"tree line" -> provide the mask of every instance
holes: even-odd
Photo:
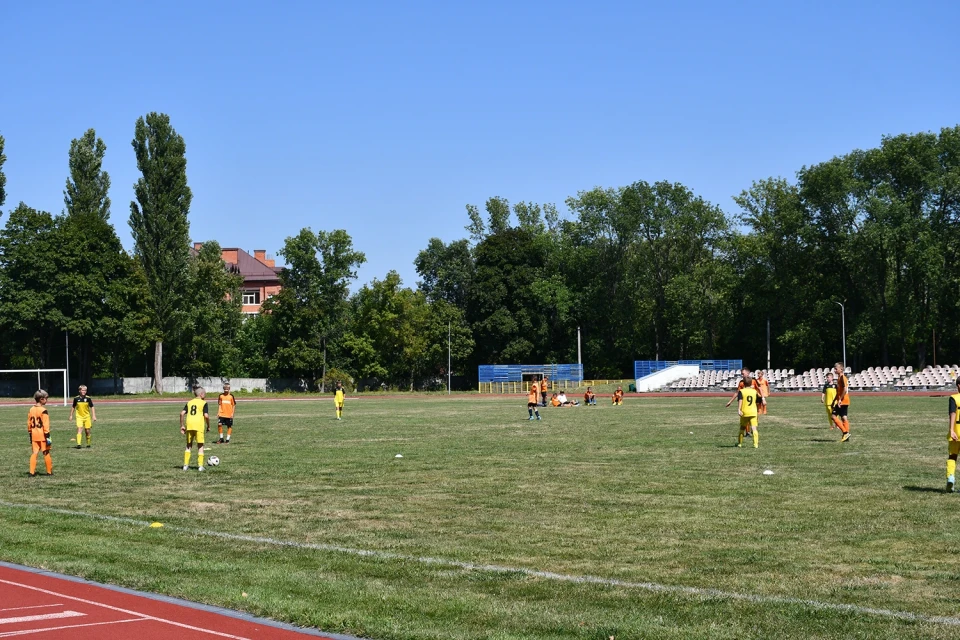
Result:
[[[69,337],[72,368],[80,379],[145,375],[295,377],[321,388],[345,377],[369,385],[415,388],[441,384],[447,374],[448,342],[453,372],[473,379],[478,364],[576,362],[579,330],[586,375],[597,379],[631,376],[633,360],[739,358],[758,366],[766,365],[768,324],[773,366],[803,368],[837,360],[841,354],[841,305],[845,314],[847,360],[853,367],[956,361],[960,343],[957,248],[960,243],[960,128],[884,137],[876,149],[857,150],[799,170],[794,179],[760,179],[732,199],[737,209],[728,213],[682,184],[663,181],[581,191],[566,200],[567,214],[550,204],[489,198],[483,208],[467,205],[465,237],[447,243],[432,237],[413,260],[420,280],[410,287],[394,270],[350,292],[364,258],[346,230],[299,230],[278,252],[285,262],[280,293],[264,302],[262,314],[245,319],[240,310],[242,279],[226,270],[215,239],[191,253],[185,143],[164,114],[151,113],[136,121],[132,143],[140,173],[128,218],[135,249],[126,253],[110,220],[109,177],[101,166],[107,147],[92,129],[70,143],[63,211],[58,216],[21,204],[7,212],[0,239],[0,368],[62,367],[64,340]],[[5,201],[4,146],[0,136],[0,208]]]

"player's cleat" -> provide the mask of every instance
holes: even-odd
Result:
[[[742,448],[743,444],[738,442],[736,445],[737,448]]]
[[[955,485],[955,480],[954,476],[948,476],[947,480],[946,489],[946,493],[953,493]]]
[[[219,438],[216,442],[216,443],[221,444],[219,443],[224,443],[224,439],[223,438]]]
[[[91,448],[91,446],[92,445],[88,444],[87,443],[86,448]]]
[[[537,414],[536,420],[542,420],[542,417],[538,415]]]
[[[29,473],[28,471],[28,475],[31,477],[36,477],[37,474],[35,473]]]
[[[189,467],[187,466],[189,465],[184,465],[182,469],[183,471],[187,471]]]
[[[76,449],[80,449],[83,447],[79,444],[75,446]]]
[[[753,446],[755,449],[758,448],[759,445],[756,442]]]
[[[841,438],[840,442],[848,442],[850,439],[850,433],[846,431]]]
[[[535,420],[534,416],[529,416],[528,420],[531,421]]]
[[[50,472],[45,475],[49,476],[53,476],[55,474],[52,472]]]
[[[206,469],[202,466],[199,466],[198,469],[198,471],[202,472],[203,471]]]

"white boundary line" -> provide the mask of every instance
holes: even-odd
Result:
[[[906,621],[960,627],[960,617],[940,616],[849,604],[824,602],[787,596],[768,596],[706,588],[663,584],[651,582],[635,582],[597,576],[565,574],[519,567],[475,563],[425,556],[414,556],[385,551],[359,549],[328,544],[306,543],[254,536],[165,525],[166,530],[192,535],[281,547],[331,552],[354,556],[407,562],[499,574],[516,574],[559,582],[587,584],[714,599],[750,602],[756,604],[779,604],[804,607],[817,610],[869,615]],[[0,500],[0,507],[31,510],[139,526],[150,526],[150,522],[123,517],[88,513],[58,508],[14,503]]]
[[[65,606],[61,603],[54,603],[56,604],[41,605],[37,605],[18,607],[13,607],[0,609],[0,613],[8,611],[22,610],[31,609],[44,608],[48,608],[60,606]]]
[[[91,623],[72,625],[68,625],[38,629],[17,631],[0,633],[0,638],[5,637],[21,636],[60,630],[116,624],[132,622],[142,622],[147,620],[143,618],[130,619],[96,623]]]
[[[86,599],[68,595],[21,583],[0,579],[0,584],[6,584],[64,598],[78,602],[111,610],[129,615],[139,616],[141,621],[155,621],[191,630],[234,640],[250,640],[252,639],[202,628],[122,608]]]

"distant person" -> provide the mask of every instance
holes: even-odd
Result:
[[[958,414],[960,414],[960,376],[956,380],[957,393],[950,396],[949,401],[948,459],[946,465],[947,482],[946,487],[946,492],[950,493],[954,492],[956,484],[955,477],[957,460],[960,453],[960,424],[958,424]]]
[[[596,406],[596,394],[592,391],[592,387],[588,387],[584,395],[584,404],[588,405],[588,406],[592,405]]]
[[[770,394],[769,385],[769,380],[767,379],[763,370],[758,370],[756,373],[756,379],[757,387],[761,397],[762,401],[758,407],[758,415],[766,415],[767,411],[767,400]]]
[[[548,377],[544,375],[541,379],[540,389],[542,404],[545,408],[547,405],[548,381]]]
[[[81,449],[82,436],[85,431],[86,439],[86,447],[91,448],[91,431],[92,421],[97,421],[95,409],[92,400],[87,394],[87,385],[80,385],[78,389],[78,395],[74,398],[68,419],[73,420],[75,414],[76,416],[77,433],[76,436],[76,448]]]
[[[560,406],[569,407],[575,406],[579,406],[576,401],[570,401],[565,394],[566,393],[562,391],[558,394],[557,398],[560,403]]]
[[[837,383],[837,394],[832,404],[833,409],[832,414],[832,418],[835,425],[841,430],[842,434],[840,442],[849,442],[851,436],[848,413],[850,403],[849,386],[843,363],[835,363],[834,371],[836,375]]]
[[[821,403],[824,404],[828,423],[831,429],[835,427],[832,417],[832,406],[837,393],[837,386],[833,372],[826,373],[825,382],[821,396]]]
[[[218,396],[218,438],[217,443],[230,443],[233,427],[236,404],[236,397],[231,393],[231,384],[223,384],[223,393]],[[224,427],[226,427],[226,439],[224,439]]]
[[[560,402],[557,393],[553,393],[550,402],[551,406],[555,407],[559,407],[560,406]]]
[[[622,405],[623,401],[624,393],[621,386],[618,386],[612,397],[612,405],[618,406]]]
[[[738,406],[738,414],[740,417],[740,430],[738,436],[737,447],[742,447],[744,436],[748,435],[752,436],[753,444],[754,448],[758,448],[759,444],[758,423],[758,412],[761,401],[761,397],[758,390],[750,386],[745,386],[737,391]]]
[[[539,386],[534,382],[531,386],[528,395],[528,408],[529,420],[542,420],[537,408],[539,399]]]
[[[47,474],[52,477],[53,473],[52,459],[50,453],[52,442],[50,434],[50,421],[48,412],[45,406],[49,397],[45,390],[40,389],[34,394],[35,405],[28,411],[27,428],[32,448],[32,454],[30,459],[29,472],[30,477],[36,476],[37,455],[42,451]]]
[[[198,387],[194,390],[195,398],[187,402],[180,414],[180,432],[186,436],[186,449],[184,455],[183,471],[188,471],[193,443],[197,444],[198,471],[204,471],[204,433],[210,430],[208,407],[205,397],[205,391],[202,387]]]
[[[337,418],[338,421],[342,419],[343,409],[345,398],[345,391],[342,384],[342,381],[337,380],[334,395],[335,406]]]

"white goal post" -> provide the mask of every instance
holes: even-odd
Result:
[[[0,374],[13,373],[35,373],[37,377],[37,389],[41,389],[41,373],[61,373],[63,380],[63,406],[67,406],[68,402],[67,398],[69,393],[67,375],[67,369],[12,369],[10,370],[0,370]]]

